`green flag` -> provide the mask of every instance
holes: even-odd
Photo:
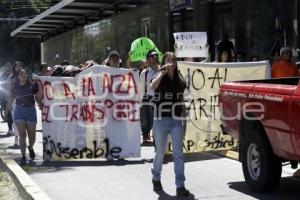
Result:
[[[146,37],[142,37],[133,41],[131,45],[130,56],[130,61],[132,62],[141,61],[146,61],[146,55],[150,49],[151,50],[154,49],[159,55],[159,59],[161,62],[162,58],[162,54],[156,46],[152,40]]]

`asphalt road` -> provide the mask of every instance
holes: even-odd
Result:
[[[38,126],[37,141],[35,147],[37,154],[37,158],[35,162],[23,167],[30,175],[37,184],[54,200],[116,200],[151,200],[155,199],[164,200],[175,200],[175,190],[173,164],[171,158],[167,158],[163,167],[162,180],[164,191],[159,193],[152,192],[151,175],[152,158],[154,154],[154,150],[152,146],[142,146],[141,158],[134,158],[121,161],[107,161],[103,160],[97,161],[50,162],[48,163],[43,163],[42,158],[42,138],[41,125]],[[244,181],[241,166],[239,162],[222,157],[212,153],[199,153],[186,155],[186,163],[185,167],[186,177],[186,187],[190,190],[193,195],[189,198],[182,199],[243,200],[251,200],[255,199],[268,200],[295,200],[300,198],[300,178],[291,177],[294,171],[286,166],[283,171],[283,176],[280,187],[274,192],[269,194],[257,194],[250,191]],[[19,150],[12,147],[14,137],[5,137],[6,128],[5,124],[1,123],[0,144],[4,146],[11,155],[17,159],[20,157]]]

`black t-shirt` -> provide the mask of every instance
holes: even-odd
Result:
[[[234,46],[232,42],[228,40],[224,40],[220,42],[217,48],[219,54],[220,53],[223,51],[227,51],[230,55],[232,55],[232,51],[234,51]]]
[[[22,106],[28,107],[30,106],[34,106],[35,103],[34,96],[38,91],[38,86],[36,82],[29,82],[29,83],[25,85],[21,85],[15,84],[12,89],[12,94],[16,99],[16,104]]]
[[[155,112],[154,113],[155,117],[181,117],[183,105],[183,94],[185,87],[184,82],[180,79],[174,79],[176,78],[171,79],[168,75],[165,75],[161,81],[159,87],[155,90],[155,94],[153,100],[156,106]]]

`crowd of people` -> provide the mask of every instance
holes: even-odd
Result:
[[[159,60],[159,52],[153,49],[147,52],[145,61],[133,62],[127,61],[125,66],[138,69],[140,73],[139,89],[142,94],[142,104],[140,110],[140,118],[143,143],[147,143],[151,142],[151,133],[152,133],[155,149],[155,157],[153,162],[152,175],[153,190],[157,191],[162,190],[161,175],[163,160],[167,143],[168,134],[171,136],[173,153],[176,191],[178,196],[189,196],[190,192],[186,189],[184,184],[185,178],[184,171],[183,148],[183,142],[185,135],[186,128],[185,117],[186,116],[184,104],[183,93],[186,86],[184,80],[180,77],[177,66],[177,58],[173,52],[166,52],[163,57],[161,63]],[[7,135],[15,135],[15,145],[20,147],[22,157],[21,164],[26,164],[26,138],[28,137],[29,144],[28,149],[30,158],[34,161],[35,153],[33,148],[35,141],[37,118],[35,104],[40,104],[42,96],[42,85],[38,79],[33,80],[27,70],[21,62],[17,62],[13,65],[6,63],[2,69],[1,80],[2,85],[1,96],[1,103],[5,108],[5,116],[8,127]],[[67,76],[72,77],[84,70],[93,66],[98,65],[95,61],[89,60],[78,66],[71,65],[66,59],[59,65],[52,67],[43,62],[40,66],[38,76]],[[271,73],[273,78],[290,77],[294,77],[299,75],[298,67],[292,62],[292,52],[290,47],[283,47],[280,51],[280,57],[274,61]],[[234,46],[225,35],[224,39],[218,46],[218,62],[233,62]],[[110,52],[108,56],[100,65],[109,67],[118,68],[122,66],[122,60],[119,52],[114,50]],[[154,112],[151,102],[155,104],[157,108],[162,108],[159,106],[167,102],[167,105],[179,105],[173,110],[171,107],[165,108],[163,112]],[[236,54],[236,61],[243,62],[245,56],[242,52]],[[258,61],[259,57],[253,54],[252,61]],[[154,98],[158,94],[160,98]],[[159,116],[153,116],[155,113]]]

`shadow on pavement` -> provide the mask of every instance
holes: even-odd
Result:
[[[148,163],[152,163],[154,159],[134,159],[136,160],[128,159],[130,160],[124,159],[116,159],[112,160],[88,160],[60,161],[46,161],[42,162],[38,161],[38,164],[33,165],[32,167],[41,168],[40,171],[44,168],[55,168],[60,169],[58,168],[77,167],[82,167],[87,166],[85,167],[96,166],[100,167],[103,166],[118,166],[135,165]],[[212,156],[207,153],[190,153],[185,155],[185,162],[189,162],[205,160],[216,159],[216,157]],[[166,155],[164,161],[164,163],[173,162],[173,158],[172,155]]]
[[[7,138],[13,135],[1,134],[0,136],[0,140],[2,138]]]
[[[36,161],[38,162],[31,161],[21,167],[26,171],[26,172],[30,174],[42,172],[55,172],[65,170],[72,170],[72,167],[81,167],[88,166],[86,167],[97,166],[99,167],[104,166],[117,166],[132,165],[143,164],[150,161],[148,161],[143,159],[141,160],[131,160],[119,159],[121,160],[105,161],[107,160],[93,161],[89,161],[91,160],[85,161],[45,161],[41,163],[42,162]]]
[[[143,159],[141,160],[120,160],[108,161],[104,160],[96,161],[89,161],[91,160],[85,161],[46,161],[42,162],[38,161],[37,162],[31,161],[21,167],[28,173],[28,174],[50,172],[55,172],[69,170],[74,170],[71,168],[76,167],[84,167],[99,166],[97,167],[106,166],[117,166],[132,165],[143,164],[150,161],[148,161]]]
[[[13,145],[6,147],[6,149],[19,149],[19,146],[17,145]]]
[[[204,161],[214,159],[219,159],[223,157],[218,156],[214,156],[210,153],[206,152],[197,152],[195,153],[188,153],[184,154],[184,161],[187,162]],[[173,162],[173,156],[171,154],[167,154],[164,159],[164,163]]]
[[[279,187],[275,191],[268,193],[256,193],[251,190],[250,189],[246,184],[245,182],[234,182],[228,183],[228,184],[230,188],[245,194],[253,197],[260,200],[298,200],[300,196],[300,180],[299,178],[291,177],[285,177],[281,179],[281,183]]]
[[[118,160],[99,160],[91,161],[92,160],[83,161],[44,161],[43,164],[39,165],[39,167],[73,167],[92,166],[108,166],[110,165],[115,166],[134,165],[139,164],[143,164],[147,161],[143,159],[141,160],[132,160],[120,159]]]
[[[191,193],[189,197],[180,197],[172,196],[167,193],[163,190],[161,190],[159,191],[154,192],[159,195],[158,200],[196,200],[194,195],[192,194]]]

